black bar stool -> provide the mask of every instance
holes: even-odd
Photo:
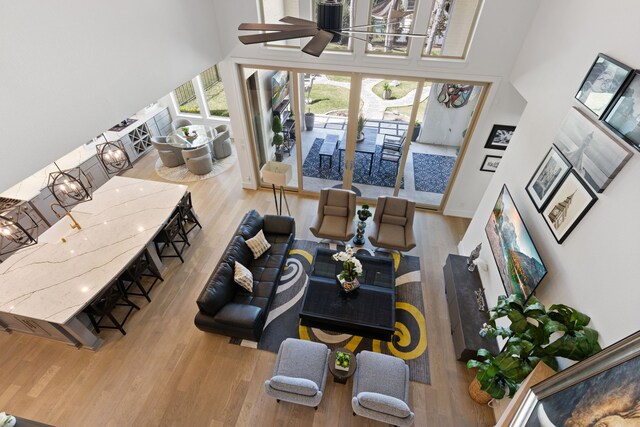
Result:
[[[146,249],[138,258],[134,260],[120,276],[118,280],[127,297],[130,295],[139,296],[144,296],[150,303],[151,301],[149,295],[150,292],[157,282],[159,280],[164,281],[160,273],[155,266],[150,260],[150,255]],[[152,277],[155,278],[147,290],[142,283],[144,277]],[[131,289],[135,285],[139,290],[139,292],[132,292]]]
[[[182,217],[179,211],[174,213],[169,221],[162,230],[158,233],[154,239],[154,244],[158,255],[162,258],[178,257],[184,263],[182,255],[186,247],[190,245],[183,227],[182,221]],[[174,254],[165,254],[169,247],[173,248]]]
[[[192,202],[191,193],[187,192],[183,197],[177,206],[177,208],[181,215],[181,218],[185,232],[188,235],[196,226],[202,229],[202,226],[195,212]]]
[[[123,335],[127,335],[123,326],[133,310],[139,310],[139,307],[128,299],[125,295],[123,290],[118,282],[114,282],[84,309],[97,333],[102,329],[118,329]],[[113,310],[118,306],[124,306],[129,307],[126,314],[122,320],[118,320],[113,314]],[[105,325],[101,322],[107,318],[113,325]]]

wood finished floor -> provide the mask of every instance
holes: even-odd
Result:
[[[164,274],[166,281],[153,288],[151,304],[144,303],[141,310],[133,314],[125,326],[128,335],[122,336],[116,331],[102,332],[105,343],[97,353],[26,335],[0,333],[0,410],[57,426],[373,426],[384,424],[353,416],[350,404],[352,381],[345,386],[328,381],[325,396],[318,410],[286,403],[278,404],[263,393],[263,381],[271,375],[276,354],[228,344],[228,337],[202,332],[192,324],[197,310],[195,300],[245,211],[254,208],[263,213],[274,212],[272,194],[267,191],[241,190],[239,169],[237,165],[223,175],[189,185],[194,203],[204,225],[192,238],[192,246],[186,252],[186,264],[171,259]],[[490,408],[477,405],[468,398],[466,389],[473,376],[454,358],[441,268],[448,253],[453,253],[468,224],[467,220],[419,211],[415,220],[418,247],[411,252],[421,258],[431,376],[431,386],[411,382],[411,405],[416,414],[415,426],[490,426],[495,422]],[[308,229],[317,207],[316,199],[289,195],[289,205],[297,225],[297,238],[314,240]],[[161,181],[154,171],[156,153],[150,153],[139,161],[127,176]]]

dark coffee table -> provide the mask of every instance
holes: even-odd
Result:
[[[363,275],[358,278],[361,284],[360,288],[348,293],[342,290],[336,277],[342,269],[342,263],[334,261],[331,256],[338,251],[318,247],[313,264],[310,279],[304,294],[300,315],[302,325],[386,341],[390,341],[395,331],[395,273],[392,259],[356,254],[363,266]]]
[[[346,384],[347,380],[352,376],[353,376],[357,367],[357,361],[355,356],[352,352],[345,348],[338,348],[332,352],[329,361],[329,369],[332,374],[334,378],[334,382],[342,384]],[[351,356],[348,370],[343,370],[336,368],[336,353],[339,351],[349,354]]]

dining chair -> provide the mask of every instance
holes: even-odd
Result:
[[[228,157],[232,154],[230,135],[228,125],[224,124],[215,127],[216,134],[212,141],[213,154],[216,159],[220,159]]]
[[[383,142],[382,149],[379,161],[379,169],[383,161],[391,162],[396,164],[397,168],[399,167],[399,163],[402,157],[403,152],[406,139],[406,134],[401,137],[398,136],[385,134],[383,138]]]
[[[190,120],[183,118],[176,118],[178,119],[174,119],[171,123],[171,126],[174,131],[179,129],[183,127],[189,126],[193,124]]]
[[[167,137],[161,136],[163,137],[152,137],[151,140],[153,146],[158,152],[160,158],[165,167],[176,167],[185,164],[185,162],[182,156],[182,148],[174,147],[167,143]]]
[[[208,144],[207,144],[195,149],[186,149],[182,150],[182,156],[186,164],[188,170],[195,175],[205,175],[213,170],[213,163],[210,148]]]

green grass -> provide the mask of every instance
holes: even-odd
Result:
[[[205,97],[206,97],[210,115],[222,117],[229,117],[228,104],[225,96],[222,82],[219,82],[212,85],[212,86],[205,90]],[[179,106],[179,110],[184,113],[200,114],[200,111],[197,99],[195,99]]]
[[[310,95],[311,103],[305,106],[306,111],[309,111],[318,114],[325,114],[328,112],[338,110],[348,110],[349,98],[349,89],[344,88],[331,85],[321,84],[314,84]]]
[[[326,75],[326,78],[333,81],[350,83],[351,78],[346,76],[332,75]]]
[[[391,88],[391,99],[397,99],[402,98],[417,87],[417,82],[405,81],[400,81],[399,85]],[[388,80],[384,80],[373,86],[372,90],[379,98],[383,99],[383,95],[384,89],[383,87],[385,82],[389,82]]]
[[[412,105],[408,105],[406,106],[393,107],[389,107],[384,111],[392,111],[397,112],[406,116],[410,117]],[[424,115],[428,98],[424,98],[426,99],[419,103],[417,115],[416,117],[419,122],[421,122]]]

